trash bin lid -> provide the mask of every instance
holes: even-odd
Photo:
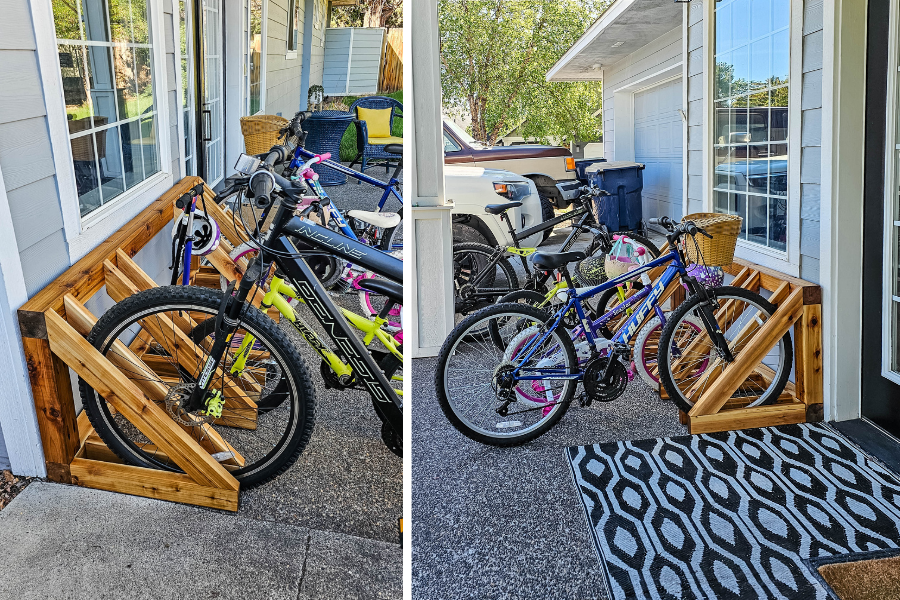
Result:
[[[313,112],[307,120],[352,120],[353,116],[352,113],[343,111],[331,110],[321,111]]]
[[[645,164],[627,161],[614,161],[612,162],[601,162],[588,166],[585,170],[586,173],[593,173],[613,170],[617,170],[631,168],[636,168],[641,170],[645,168]]]

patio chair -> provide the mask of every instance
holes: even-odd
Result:
[[[387,173],[389,165],[398,161],[397,155],[385,152],[385,146],[389,144],[402,144],[402,137],[391,136],[395,118],[402,119],[402,103],[392,98],[381,96],[372,96],[358,99],[351,105],[349,111],[354,114],[357,133],[357,154],[350,164],[350,169],[359,161],[362,172],[376,163],[384,165]]]

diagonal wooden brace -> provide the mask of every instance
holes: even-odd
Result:
[[[744,348],[737,358],[707,390],[691,409],[690,416],[708,415],[718,412],[725,403],[778,341],[794,324],[803,312],[803,289],[797,288],[759,330],[754,337],[753,344]]]
[[[169,389],[158,380],[157,374],[126,346],[119,340],[115,340],[110,352],[105,356],[127,376],[131,373],[137,376],[128,378],[151,400],[158,403],[164,401]],[[221,436],[210,424],[200,426],[192,427],[179,425],[196,440],[205,449],[212,454],[228,452],[234,457],[222,462],[244,467],[245,461],[242,455],[226,441]],[[80,334],[87,336],[96,322],[96,317],[82,304],[67,294],[64,299],[66,310],[66,319]]]
[[[52,309],[45,312],[48,337],[52,351],[74,370],[99,394],[155,444],[165,451],[167,455],[197,483],[201,485],[237,491],[239,484],[235,478],[190,436],[181,429],[165,412],[144,396],[140,389],[126,377]]]

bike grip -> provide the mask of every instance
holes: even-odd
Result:
[[[275,182],[272,174],[264,170],[259,170],[251,177],[250,184],[250,188],[254,196],[254,203],[257,208],[264,208],[270,204],[270,195],[274,189]]]
[[[661,224],[660,219],[658,218],[651,218],[649,219],[648,220],[648,224],[657,225]]]
[[[191,201],[192,197],[191,193],[184,193],[181,197],[177,199],[175,204],[178,209],[184,209],[188,204]]]
[[[319,162],[321,162],[325,160],[329,160],[332,156],[333,155],[329,152],[319,155]]]

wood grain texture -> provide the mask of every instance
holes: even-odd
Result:
[[[51,351],[51,344],[49,339],[22,338],[26,361],[37,417],[45,461],[48,467],[48,478],[54,481],[69,483],[66,469],[60,468],[51,469],[50,464],[67,466],[74,457],[80,443],[71,382],[67,365]]]
[[[47,315],[48,337],[52,351],[81,376],[100,395],[154,443],[164,450],[168,456],[196,482],[206,486],[237,490],[240,485],[222,465],[218,464],[194,439],[181,430],[164,411],[151,401],[126,377],[55,312],[48,310]]]
[[[238,507],[238,489],[225,489],[197,484],[187,475],[81,458],[75,458],[71,465],[72,483],[81,486],[139,496],[237,512]]]
[[[44,312],[49,308],[64,316],[63,296],[68,293],[83,304],[104,286],[103,262],[109,260],[116,264],[116,252],[120,249],[131,258],[157,234],[173,220],[173,201],[198,181],[197,177],[186,177],[155,201],[109,238],[94,249],[30,299],[21,309],[34,312]]]
[[[799,402],[784,404],[776,404],[758,407],[730,410],[708,415],[688,415],[689,433],[695,434],[742,429],[801,423],[806,422],[806,405]]]

